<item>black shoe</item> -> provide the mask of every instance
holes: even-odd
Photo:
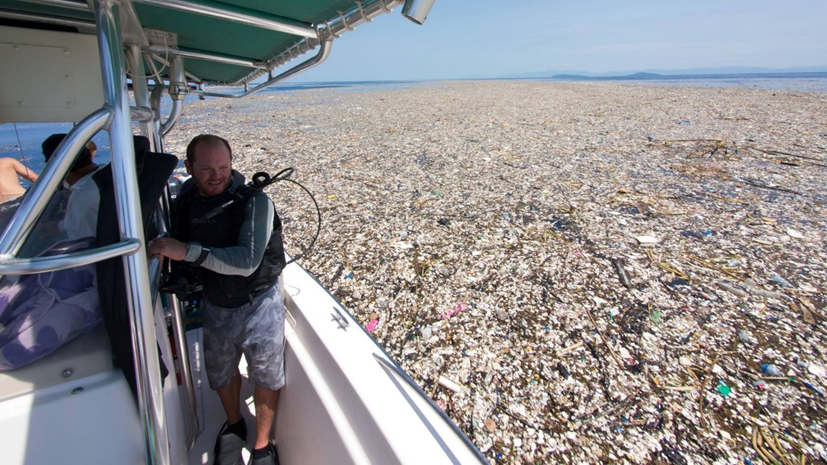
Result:
[[[244,465],[244,461],[242,455],[242,450],[245,446],[247,433],[246,424],[242,418],[241,436],[228,430],[228,422],[225,422],[217,438],[214,449],[214,465]]]
[[[279,459],[277,450],[276,446],[271,442],[268,447],[268,454],[264,457],[256,459],[253,454],[250,465],[279,465]]]

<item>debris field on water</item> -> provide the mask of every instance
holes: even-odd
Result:
[[[669,463],[814,462],[827,460],[825,289],[827,285],[827,127],[825,94],[751,89],[671,87],[608,83],[561,83],[480,81],[379,86],[363,91],[324,89],[257,94],[243,101],[210,100],[189,103],[178,127],[168,137],[166,150],[183,157],[187,141],[201,132],[227,137],[234,149],[234,167],[249,177],[255,172],[296,167],[295,178],[313,192],[322,209],[323,229],[314,249],[300,262],[370,330],[372,335],[446,412],[493,463]],[[285,245],[292,254],[306,247],[315,229],[315,211],[304,193],[287,189],[271,193],[285,224]]]

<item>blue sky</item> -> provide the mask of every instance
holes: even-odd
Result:
[[[401,16],[400,6],[334,41],[332,55],[321,66],[291,79],[295,82],[370,80],[449,79],[513,76],[523,73],[545,71],[598,73],[738,66],[776,68],[807,66],[827,66],[827,0],[769,0],[621,1],[597,0],[580,2],[549,0],[507,1],[501,0],[437,0],[425,24],[419,27]]]

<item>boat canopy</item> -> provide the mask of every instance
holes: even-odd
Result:
[[[120,18],[125,46],[136,46],[157,65],[146,70],[160,79],[173,79],[170,69],[173,57],[183,57],[183,72],[188,82],[199,85],[206,84],[243,86],[246,94],[291,76],[323,61],[329,51],[330,42],[342,34],[403,3],[399,0],[310,0],[288,1],[252,0],[132,0],[120,2]],[[45,28],[92,34],[96,32],[95,16],[86,2],[77,0],[1,0],[0,5],[0,25],[31,27],[33,23]],[[406,0],[402,14],[421,25],[434,0]],[[319,50],[311,59],[291,67],[285,65],[312,50]],[[256,79],[260,83],[252,89],[248,86]]]

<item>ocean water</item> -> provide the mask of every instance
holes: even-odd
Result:
[[[827,93],[827,73],[757,73],[753,74],[735,74],[731,75],[723,74],[693,75],[649,75],[639,76],[635,75],[616,77],[567,77],[540,79],[535,80],[542,81],[564,82],[581,81],[600,81],[624,83],[683,86],[730,88],[741,88]]]
[[[334,89],[343,92],[365,92],[391,90],[403,90],[412,86],[427,81],[415,80],[408,81],[358,81],[336,82],[302,83],[295,83],[277,84],[265,89],[260,92],[264,93],[283,92],[298,91],[314,89]]]
[[[50,135],[56,133],[68,133],[72,127],[72,123],[20,123],[16,124],[6,123],[0,125],[0,157],[9,157],[17,159],[36,172],[41,172],[45,163],[41,148],[42,142]],[[406,88],[423,81],[353,81],[345,82],[298,83],[278,84],[262,90],[260,93],[276,93],[295,92],[313,89],[331,89],[343,92],[365,92]],[[110,149],[108,133],[102,132],[95,136],[93,140],[99,148],[94,161],[99,164],[109,163],[110,157]],[[28,189],[30,182],[21,179],[22,186]],[[162,110],[169,110],[169,103],[165,101]],[[186,100],[196,100],[197,96],[191,95]],[[211,99],[216,97],[207,97]]]
[[[20,123],[14,124],[6,123],[0,125],[0,157],[9,157],[17,159],[35,172],[40,173],[45,165],[45,161],[42,154],[41,145],[46,138],[55,133],[68,133],[73,125],[69,123]],[[94,161],[99,164],[109,163],[110,157],[110,150],[108,133],[100,132],[92,139],[98,148]],[[28,188],[30,184],[28,181],[21,179],[21,184],[24,188]]]
[[[709,75],[635,76],[587,78],[570,77],[521,79],[542,82],[599,81],[642,84],[711,87],[727,87],[827,93],[827,73],[772,73],[767,74]],[[12,124],[0,124],[0,157],[10,157],[18,159],[36,172],[41,172],[44,164],[40,145],[45,138],[54,133],[65,133],[71,129],[72,124],[36,123]],[[331,89],[338,92],[368,92],[388,90],[403,90],[427,81],[352,81],[346,82],[295,83],[278,84],[263,90],[259,93],[287,93],[318,89]],[[92,139],[99,146],[95,161],[100,164],[109,162],[110,153],[108,134],[102,131]],[[28,187],[28,183],[22,180],[24,187]]]

